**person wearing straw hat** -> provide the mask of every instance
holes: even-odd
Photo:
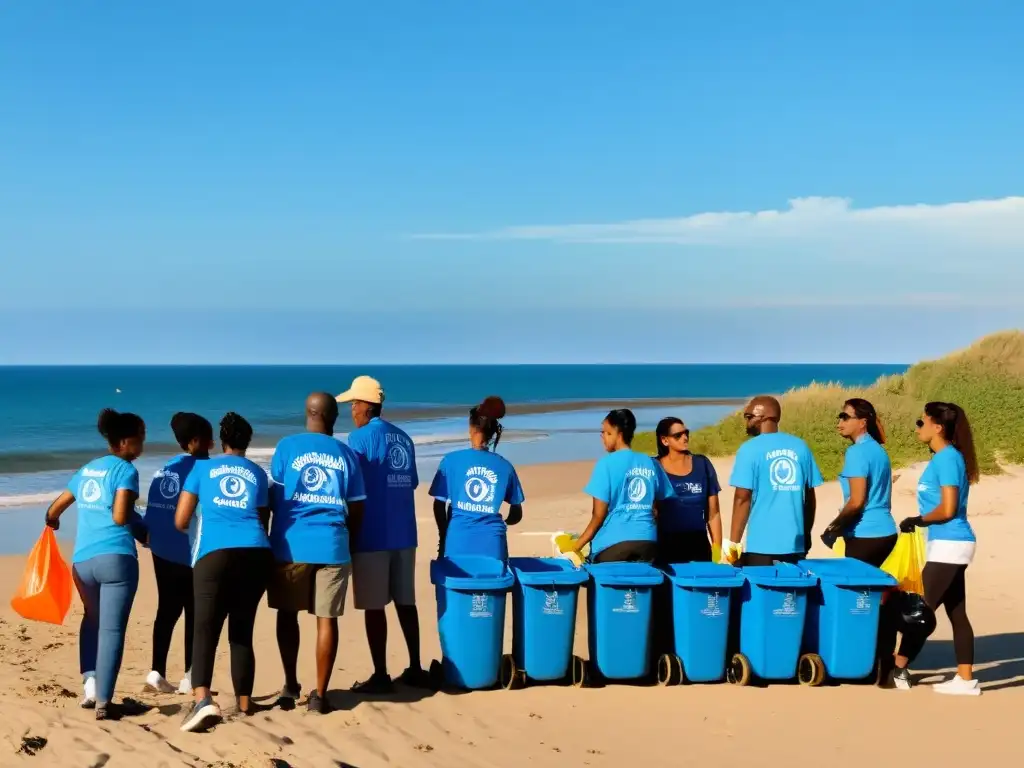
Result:
[[[386,660],[388,628],[385,607],[393,601],[408,651],[409,665],[397,680],[418,687],[429,683],[421,664],[419,620],[415,596],[415,562],[418,543],[414,492],[419,483],[413,442],[408,434],[382,417],[384,390],[376,379],[363,375],[354,379],[350,388],[336,397],[338,403],[349,403],[355,429],[347,436],[348,445],[359,457],[366,492],[365,509],[362,526],[351,542],[354,607],[364,611],[365,628],[374,670],[370,678],[353,686],[354,693],[387,693],[393,687]]]

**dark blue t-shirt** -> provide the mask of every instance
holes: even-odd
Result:
[[[704,532],[706,528],[709,496],[720,494],[720,487],[716,472],[710,460],[701,455],[693,455],[691,472],[686,475],[676,475],[666,472],[675,493],[675,497],[669,497],[658,503],[658,530],[669,533],[686,532]]]

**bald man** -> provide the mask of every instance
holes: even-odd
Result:
[[[366,493],[357,455],[332,435],[339,411],[334,396],[320,391],[309,396],[305,403],[306,432],[281,439],[271,461],[271,506],[273,514],[270,539],[277,564],[268,592],[268,605],[277,610],[277,637],[286,679],[278,701],[283,708],[292,708],[302,691],[296,673],[300,639],[298,612],[307,612],[317,617],[316,667],[317,675],[316,687],[308,696],[307,709],[318,714],[329,711],[326,695],[338,648],[338,618],[343,614],[351,566],[349,538],[360,526]]]
[[[813,525],[816,507],[815,490],[823,481],[811,451],[804,440],[779,430],[782,409],[778,400],[769,396],[759,396],[750,401],[743,414],[749,439],[737,452],[730,483],[735,490],[730,537],[724,542],[723,553],[728,561],[735,562],[739,556],[739,544],[747,527],[747,551],[739,561],[744,565],[772,565],[775,561],[796,562],[806,557],[810,547],[810,532]]]

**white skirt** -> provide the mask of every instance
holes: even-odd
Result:
[[[960,565],[970,565],[974,557],[977,542],[965,541],[935,540],[928,539],[926,547],[926,561],[930,562]]]

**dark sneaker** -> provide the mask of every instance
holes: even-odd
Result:
[[[414,668],[409,666],[397,679],[398,682],[409,687],[420,688],[431,688],[431,681],[429,673],[420,667]]]
[[[895,688],[899,690],[909,690],[914,686],[908,668],[897,668],[893,676],[893,683]]]
[[[307,702],[307,711],[316,714],[328,714],[331,708],[325,698],[321,697],[319,693],[315,690],[309,694]]]
[[[393,682],[388,674],[384,674],[374,673],[370,678],[365,681],[354,684],[350,690],[354,693],[372,695],[377,695],[386,694],[392,692],[394,687]]]
[[[200,732],[215,724],[221,717],[220,710],[209,696],[200,701],[194,702],[186,714],[180,727],[182,732]]]
[[[98,721],[105,721],[114,718],[110,717],[112,713],[108,710],[109,704],[104,704],[94,703],[95,715],[95,719]]]
[[[301,692],[301,687],[297,686],[291,690],[286,684],[278,694],[276,705],[285,711],[290,711],[294,710],[296,706],[296,702],[300,696]]]

